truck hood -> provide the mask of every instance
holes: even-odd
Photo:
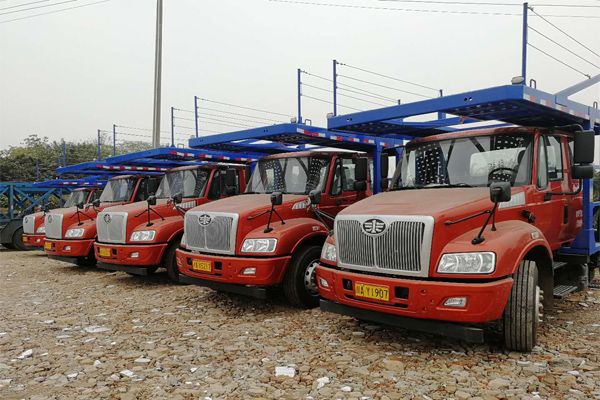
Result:
[[[226,198],[211,202],[200,206],[202,211],[213,212],[235,213],[240,214],[240,216],[270,208],[271,206],[271,194],[246,194]],[[295,203],[307,200],[308,196],[306,195],[297,195],[285,194],[283,197],[283,203],[281,206],[277,206],[277,209],[284,208],[291,208]]]
[[[352,205],[343,210],[339,215],[426,215],[436,217],[448,217],[490,208],[492,204],[489,198],[489,189],[485,187],[476,187],[472,188],[440,188],[404,190],[382,193],[368,198]]]

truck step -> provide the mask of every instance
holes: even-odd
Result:
[[[553,294],[555,298],[562,298],[578,290],[578,286],[575,285],[563,284],[555,287],[554,288]]]
[[[556,270],[557,270],[569,264],[566,262],[554,262],[553,265],[553,269]]]

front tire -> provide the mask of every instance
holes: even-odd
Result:
[[[97,262],[94,251],[93,247],[87,257],[78,257],[76,261],[77,266],[82,267],[91,267],[96,266]]]
[[[180,276],[178,268],[176,261],[176,251],[180,245],[180,239],[178,239],[170,245],[167,250],[163,259],[163,267],[167,270],[167,274],[169,278],[172,282],[179,283],[179,276]]]
[[[320,258],[321,246],[314,245],[305,247],[293,256],[283,281],[283,289],[285,296],[292,305],[302,308],[313,308],[319,305],[319,298],[315,275],[316,266]]]
[[[19,228],[13,233],[12,244],[13,248],[20,251],[26,251],[31,250],[23,243],[22,238],[23,232],[23,228]]]
[[[538,284],[538,270],[535,261],[523,260],[513,277],[514,281],[504,313],[503,318],[503,331],[505,347],[510,350],[524,352],[530,352],[536,344],[537,340],[537,331],[541,308],[540,291]]]

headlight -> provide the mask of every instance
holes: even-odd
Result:
[[[148,230],[144,231],[137,231],[133,232],[130,238],[130,241],[140,242],[145,241],[151,241],[154,239],[155,235],[155,231],[153,230]]]
[[[78,228],[74,229],[70,229],[66,231],[65,237],[68,238],[73,238],[82,237],[84,233],[84,229],[82,228]]]
[[[334,244],[328,243],[326,242],[323,247],[322,249],[321,258],[322,259],[332,262],[337,262],[337,253],[336,248]]]
[[[460,274],[489,274],[495,272],[495,253],[489,252],[472,252],[470,253],[454,253],[444,254],[441,259],[437,268],[437,273]]]
[[[241,251],[244,252],[267,253],[274,252],[276,248],[277,244],[277,239],[271,238],[266,238],[264,239],[246,239],[243,244]]]
[[[45,231],[45,226],[40,226],[37,230],[36,232],[39,234],[45,234],[46,230]]]

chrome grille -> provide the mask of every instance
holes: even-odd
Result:
[[[124,212],[100,212],[97,217],[96,222],[98,241],[105,243],[118,243],[122,244],[126,243],[126,234],[128,213]]]
[[[344,268],[412,276],[427,276],[428,270],[434,221],[432,217],[422,216],[377,217],[369,216],[343,216],[336,219],[335,232],[340,267]],[[381,233],[375,234],[366,232],[371,231],[376,219],[377,225],[386,227]]]
[[[62,226],[63,214],[47,214],[45,218],[46,236],[51,239],[62,239]]]
[[[35,232],[35,216],[32,214],[24,217],[23,222],[23,232],[26,234],[34,234]]]
[[[222,254],[235,254],[235,244],[238,216],[237,214],[196,211],[188,211],[185,217],[185,231],[187,247],[191,250],[203,251]]]

